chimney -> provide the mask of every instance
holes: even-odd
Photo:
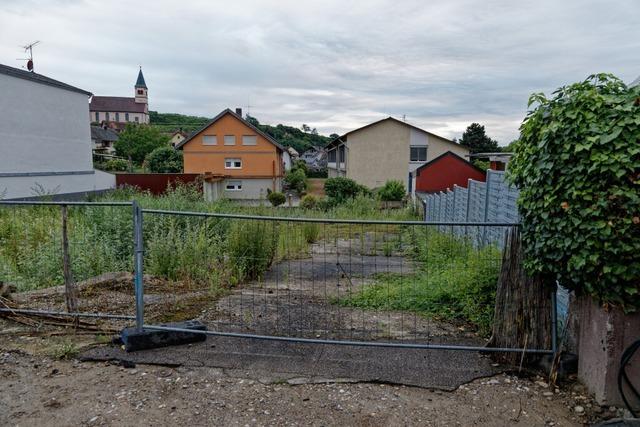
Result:
[[[235,110],[235,112],[238,116],[242,117],[242,108],[237,107]]]

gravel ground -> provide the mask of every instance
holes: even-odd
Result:
[[[356,425],[367,426],[400,425],[476,425],[493,426],[516,425],[548,425],[563,426],[582,425],[586,418],[567,407],[567,399],[572,393],[552,390],[542,382],[503,375],[474,381],[451,392],[385,384],[328,382],[320,384],[290,383],[268,378],[251,379],[251,373],[210,368],[174,368],[144,365],[127,368],[107,363],[82,363],[75,361],[64,361],[12,351],[0,353],[0,425],[49,425],[53,426],[90,425],[314,425]]]

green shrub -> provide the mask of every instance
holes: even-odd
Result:
[[[379,198],[383,201],[402,201],[406,194],[405,188],[402,182],[395,180],[388,180],[382,188],[378,192]]]
[[[640,309],[640,188],[639,184],[640,158],[640,86],[630,88],[611,74],[592,75],[585,81],[558,89],[550,100],[542,94],[532,94],[528,105],[539,104],[527,116],[522,125],[520,138],[514,149],[514,156],[509,165],[509,177],[520,188],[519,209],[522,220],[522,236],[526,265],[530,272],[542,274],[551,281],[557,280],[570,289],[591,295],[605,304],[617,305],[628,311]]]
[[[318,201],[316,197],[312,195],[308,194],[303,197],[300,203],[300,207],[304,209],[314,209],[316,206]]]
[[[285,175],[284,180],[288,187],[293,190],[300,194],[306,190],[306,176],[304,170],[297,168],[299,169],[292,169]]]
[[[271,265],[274,259],[278,245],[279,235],[278,224],[265,221],[236,221],[232,226],[229,232],[227,248],[227,252],[229,256],[231,265],[236,272],[239,279],[255,279],[261,276]]]
[[[182,151],[174,149],[173,147],[167,146],[163,146],[155,149],[147,155],[145,161],[150,172],[155,173],[178,173],[182,172],[183,168]]]
[[[365,187],[357,183],[353,179],[342,177],[335,177],[333,178],[328,178],[325,182],[324,186],[326,195],[337,204],[342,203],[347,200],[362,194],[368,194],[369,190]]]
[[[275,207],[279,206],[285,203],[286,199],[285,195],[283,193],[279,192],[270,192],[267,196],[268,201]]]
[[[128,169],[128,162],[123,159],[119,159],[115,158],[117,159],[110,159],[105,162],[104,161],[103,168],[105,171],[127,171]]]

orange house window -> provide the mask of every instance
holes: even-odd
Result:
[[[242,160],[238,158],[226,158],[225,161],[225,169],[241,169],[242,167]]]

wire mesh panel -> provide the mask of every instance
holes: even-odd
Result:
[[[132,273],[132,216],[131,205],[127,203],[100,204],[51,202],[47,203],[27,202],[0,202],[0,282],[5,283],[13,292],[13,298],[2,300],[0,306],[1,310],[21,310],[45,312],[57,315],[74,314],[90,317],[105,317],[124,318],[132,316],[134,295]]]
[[[256,217],[146,210],[144,215],[145,249],[145,323],[150,325],[195,318],[203,322],[212,333],[299,339],[366,342],[468,345],[483,345],[490,329],[495,301],[491,292],[483,292],[481,288],[495,286],[501,262],[501,252],[492,245],[477,249],[464,235],[459,236],[451,232],[452,223],[445,225],[429,225],[422,222],[397,222]]]

